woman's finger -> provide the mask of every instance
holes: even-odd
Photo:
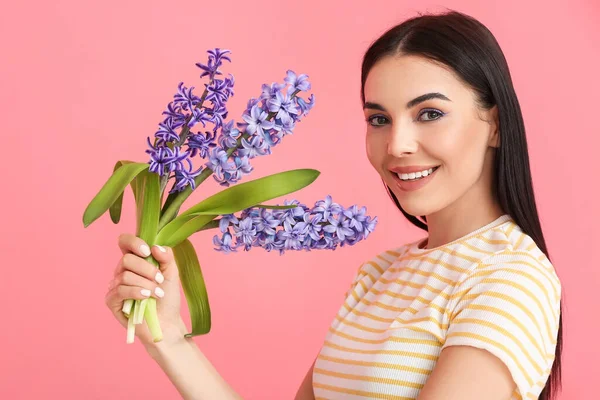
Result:
[[[158,286],[158,284],[135,273],[131,271],[124,271],[114,279],[121,284],[119,285],[138,287],[142,289],[148,289],[141,293],[147,293],[147,290],[149,290],[153,296],[160,298],[164,296],[164,290]]]
[[[131,253],[127,253],[121,257],[114,272],[115,277],[126,271],[130,271],[147,279],[160,283],[164,282],[164,276],[156,267],[145,260]]]
[[[121,309],[124,301],[128,299],[141,300],[151,297],[160,298],[157,294],[150,289],[142,287],[136,286],[118,285],[110,290],[107,294],[105,299],[106,305],[114,311]]]
[[[145,241],[138,237],[132,234],[128,233],[124,233],[119,235],[118,239],[118,243],[119,247],[124,255],[128,253],[132,253],[144,258],[150,256],[151,252],[149,247]]]
[[[165,246],[154,245],[151,249],[154,259],[159,263],[159,267],[163,274],[166,279],[171,281],[175,281],[179,278],[179,273],[174,256],[173,250],[171,247]]]

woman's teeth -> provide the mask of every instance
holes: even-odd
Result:
[[[397,173],[397,175],[400,179],[404,181],[417,180],[432,174],[438,167],[434,167],[436,168],[430,168],[430,169],[414,173],[407,173],[409,174],[403,173],[404,174]]]

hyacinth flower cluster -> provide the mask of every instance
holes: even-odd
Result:
[[[189,239],[194,233],[211,229],[220,229],[222,235],[212,238],[217,250],[227,253],[259,247],[269,251],[275,250],[282,254],[289,250],[335,249],[339,246],[352,245],[366,238],[375,228],[378,219],[367,216],[365,207],[352,206],[347,209],[334,202],[329,195],[310,208],[296,200],[285,201],[283,205],[268,205],[263,203],[304,188],[312,183],[321,172],[311,169],[300,169],[281,172],[240,184],[241,179],[253,171],[250,161],[256,157],[270,154],[309,112],[314,107],[314,94],[304,98],[298,94],[312,89],[307,75],[287,70],[283,83],[262,84],[262,94],[249,100],[239,122],[228,120],[227,102],[234,94],[234,76],[218,79],[224,61],[231,62],[229,50],[217,48],[208,51],[208,62],[195,64],[202,70],[200,78],[209,77],[201,96],[194,93],[195,86],[186,87],[181,81],[173,100],[168,105],[152,141],[147,137],[149,162],[118,161],[111,176],[85,210],[83,218],[85,228],[107,211],[115,225],[120,219],[124,190],[131,185],[136,205],[136,235],[151,246],[155,244],[171,247],[177,264],[192,323],[192,332],[186,338],[210,332],[211,318],[208,297],[197,254]],[[128,318],[127,343],[133,343],[136,325],[146,321],[155,343],[162,340],[155,299],[151,297],[143,300],[126,300],[122,311]],[[180,208],[193,191],[211,175],[224,189],[180,213]],[[170,179],[174,179],[166,199],[162,199]],[[158,267],[159,263],[150,255],[145,260]]]
[[[242,116],[243,122],[225,121],[228,114],[226,107],[228,99],[234,95],[234,78],[231,74],[225,79],[216,79],[224,60],[231,62],[229,51],[217,48],[209,52],[208,64],[195,64],[204,71],[199,77],[208,76],[210,80],[201,96],[194,94],[195,87],[187,87],[180,83],[176,94],[163,113],[166,117],[160,124],[153,144],[147,139],[150,149],[146,150],[150,157],[150,171],[158,174],[162,177],[172,173],[176,181],[169,194],[183,191],[187,186],[196,187],[195,179],[204,171],[211,172],[218,183],[225,186],[238,182],[253,170],[250,160],[256,157],[271,154],[273,148],[287,135],[291,135],[296,125],[314,107],[314,94],[306,100],[297,95],[310,89],[311,85],[306,74],[298,75],[289,69],[283,83],[263,84],[260,96],[249,100]],[[202,164],[196,169],[192,160]],[[191,128],[200,127],[204,128],[193,132]],[[212,130],[205,130],[208,124],[212,125]],[[210,106],[203,104],[209,102]]]
[[[346,209],[333,201],[329,195],[323,200],[317,201],[312,209],[296,200],[284,201],[284,205],[296,205],[296,208],[271,210],[260,207],[251,207],[242,211],[241,215],[237,217],[233,214],[224,215],[219,221],[219,226],[222,236],[215,235],[212,242],[218,247],[214,249],[226,253],[234,252],[240,247],[247,251],[254,247],[260,247],[268,251],[276,250],[282,255],[288,250],[299,250],[326,249],[335,250],[338,246],[353,245],[359,241],[367,238],[374,229],[377,223],[377,217],[372,218],[366,214],[366,208],[354,205]]]

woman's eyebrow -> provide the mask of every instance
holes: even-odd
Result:
[[[447,101],[451,101],[449,98],[442,94],[437,92],[431,92],[433,93],[428,93],[417,97],[410,101],[406,104],[406,108],[409,109],[425,101],[436,98]],[[365,102],[363,109],[372,109],[387,112],[387,110],[381,105],[377,103],[369,102]]]

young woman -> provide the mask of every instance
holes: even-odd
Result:
[[[560,382],[561,324],[561,284],[550,261],[536,209],[522,115],[504,55],[489,30],[473,18],[457,12],[413,17],[383,34],[367,51],[363,59],[361,92],[367,126],[366,147],[370,163],[378,171],[394,203],[413,224],[429,232],[425,238],[379,254],[361,265],[355,278],[315,360],[298,391],[296,399],[377,399],[462,400],[551,399]],[[184,339],[186,328],[180,317],[179,280],[171,249],[152,248],[152,253],[161,264],[161,273],[143,259],[142,240],[126,233],[118,238],[123,254],[107,297],[107,304],[124,327],[128,323],[120,311],[125,298],[144,298],[139,289],[163,288],[156,293],[164,341],[153,344],[148,331],[141,329],[136,333],[154,359],[161,366],[185,399],[240,399],[190,339]]]

